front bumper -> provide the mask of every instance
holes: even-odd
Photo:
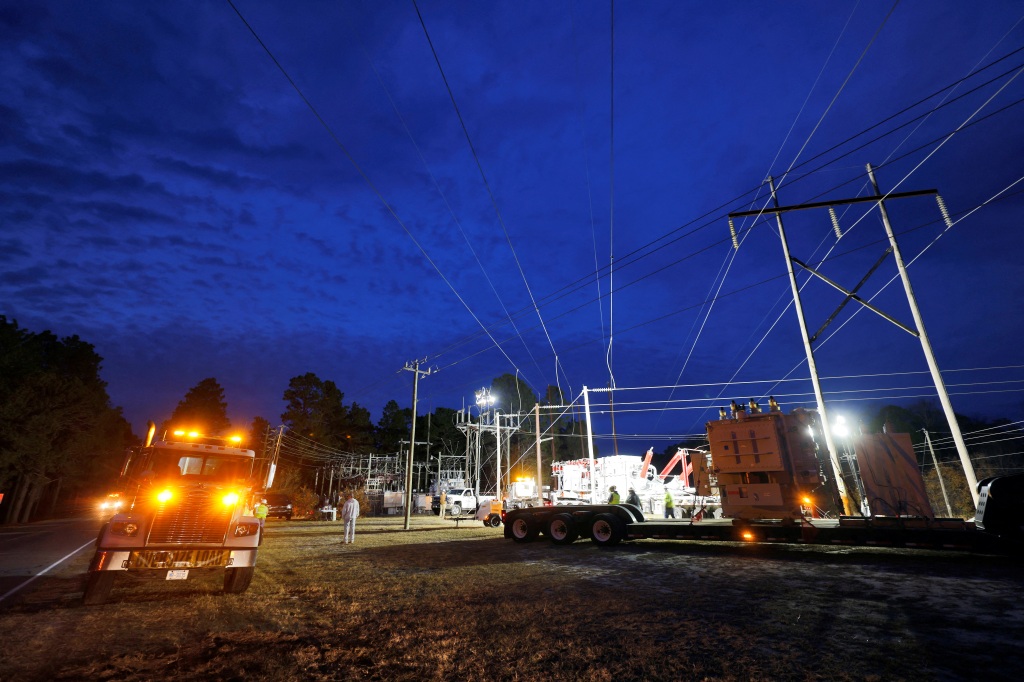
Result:
[[[257,549],[177,549],[98,549],[90,564],[89,571],[119,571],[157,569],[226,568],[251,567],[256,565]]]

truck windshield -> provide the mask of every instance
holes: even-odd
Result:
[[[251,460],[242,457],[211,454],[207,455],[197,454],[184,454],[180,452],[168,450],[154,450],[150,457],[149,468],[153,476],[160,479],[177,478],[200,478],[208,480],[229,481],[248,477],[251,471]]]

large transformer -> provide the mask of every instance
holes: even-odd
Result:
[[[724,516],[736,519],[799,519],[805,515],[804,509],[811,506],[813,497],[821,494],[823,479],[813,432],[819,426],[816,412],[800,409],[784,415],[772,400],[770,412],[761,412],[756,403],[751,402],[749,411],[734,404],[731,416],[707,423],[711,462],[710,471],[717,480]]]

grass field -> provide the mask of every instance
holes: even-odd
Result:
[[[414,517],[412,530],[402,531],[402,518],[360,519],[356,545],[341,544],[342,523],[270,521],[252,587],[242,595],[222,595],[219,573],[182,581],[120,576],[106,606],[81,607],[81,581],[89,556],[87,551],[54,575],[36,581],[19,600],[0,611],[0,680],[261,680],[899,680],[1019,679],[1024,666],[1024,581],[1018,560],[931,552],[639,541],[604,549],[583,541],[561,548],[544,541],[519,546],[478,522],[453,523],[432,517]]]

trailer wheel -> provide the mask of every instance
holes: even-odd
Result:
[[[614,514],[608,513],[603,513],[596,516],[591,527],[591,540],[596,544],[600,546],[612,546],[617,544],[624,539],[626,532],[625,524],[619,517]]]
[[[497,514],[492,513],[487,516],[484,520],[484,525],[488,527],[495,528],[499,527],[501,524],[501,517]]]
[[[241,593],[246,591],[252,580],[254,573],[255,567],[249,566],[250,567],[227,568],[225,572],[224,587],[223,591],[226,593]]]
[[[462,506],[458,503],[453,503],[451,512],[452,516],[460,516],[462,512]]]
[[[533,541],[537,537],[539,530],[537,523],[532,517],[523,516],[519,516],[512,521],[509,528],[512,538],[516,542],[523,543]]]
[[[579,532],[575,520],[571,514],[555,514],[550,520],[547,527],[547,535],[555,545],[567,545],[573,543],[579,536]]]
[[[83,600],[83,605],[97,605],[104,604],[107,600],[113,584],[115,575],[113,571],[93,571],[87,574]]]

